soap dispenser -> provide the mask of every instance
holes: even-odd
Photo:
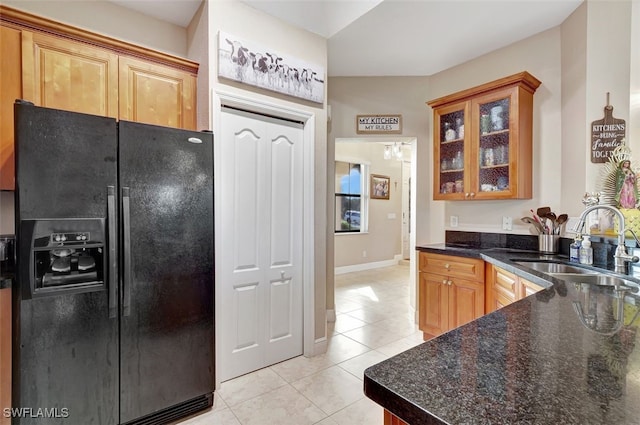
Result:
[[[580,234],[576,234],[574,241],[570,246],[570,261],[573,262],[579,263],[580,261],[580,256],[581,240],[582,238]]]
[[[584,235],[582,243],[581,243],[579,259],[581,264],[589,265],[593,264],[593,250],[591,246],[590,235]]]

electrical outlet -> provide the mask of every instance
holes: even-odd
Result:
[[[512,230],[512,217],[504,216],[503,215],[502,222],[502,229],[504,230],[508,230],[508,231]]]
[[[362,257],[365,258],[367,257],[367,252],[368,251],[364,250],[362,252]]]
[[[450,218],[450,227],[458,227],[458,216],[454,215],[451,215]]]

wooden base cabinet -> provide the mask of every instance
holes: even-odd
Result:
[[[386,425],[409,425],[396,416],[392,414],[392,413],[385,409],[384,412],[384,420],[383,424]]]
[[[540,286],[521,277],[519,277],[520,289],[520,298],[525,298],[530,295],[532,295],[544,289],[544,287]]]
[[[480,317],[485,313],[484,260],[419,252],[419,327],[426,339],[432,336],[437,336]]]
[[[535,284],[508,271],[491,264],[487,264],[486,273],[486,285],[487,289],[486,300],[486,312],[489,313],[495,311],[516,301],[526,297],[544,289],[542,286]]]

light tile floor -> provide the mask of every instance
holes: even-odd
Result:
[[[328,325],[328,352],[311,358],[297,357],[223,383],[215,395],[214,407],[209,411],[180,422],[179,425],[313,425],[375,425],[383,423],[383,410],[363,394],[363,372],[367,367],[421,343],[422,335],[413,322],[413,313],[409,304],[409,265],[403,264],[386,268],[336,275],[336,322]]]

